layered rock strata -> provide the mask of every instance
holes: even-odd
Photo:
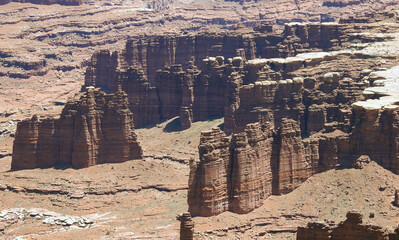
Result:
[[[332,223],[318,222],[314,222],[308,223],[307,227],[298,227],[297,240],[325,240],[329,239],[336,240],[363,240],[367,239],[380,240],[391,240],[398,239],[399,235],[399,229],[395,230],[395,232],[391,233],[387,230],[381,227],[372,225],[368,225],[363,223],[363,216],[359,213],[355,211],[347,212],[346,220],[338,224]]]
[[[325,124],[336,121],[339,116],[337,103],[344,103],[346,108],[361,95],[361,91],[369,85],[338,75],[327,76],[323,79],[315,79],[314,85],[309,84],[309,79],[295,78],[294,72],[300,69],[316,66],[322,62],[335,60],[349,53],[343,51],[308,53],[303,52],[340,49],[343,44],[353,41],[360,42],[366,41],[361,34],[351,34],[356,31],[353,24],[319,23],[290,23],[285,25],[283,33],[270,32],[270,27],[263,31],[257,28],[253,31],[230,31],[222,33],[201,33],[194,35],[171,36],[167,35],[151,37],[144,39],[133,39],[128,41],[124,50],[120,52],[99,51],[93,55],[85,76],[85,86],[95,86],[110,91],[116,91],[119,85],[123,85],[123,90],[129,95],[130,107],[135,117],[135,126],[140,127],[155,123],[162,119],[180,116],[182,129],[188,129],[193,121],[204,120],[217,116],[224,116],[226,120],[225,125],[227,134],[242,131],[248,123],[256,122],[260,119],[272,122],[279,128],[282,118],[286,117],[298,120],[303,134],[311,134],[323,128]],[[321,120],[320,124],[311,126],[317,120]]]
[[[270,31],[271,29],[260,31],[257,27],[254,31],[246,30],[223,32],[202,32],[194,35],[190,34],[182,35],[163,35],[137,39],[132,39],[127,41],[126,46],[119,54],[119,61],[116,65],[120,68],[126,68],[130,66],[141,67],[151,83],[155,83],[156,71],[167,66],[171,66],[175,64],[184,64],[191,60],[198,65],[204,59],[210,56],[223,56],[227,58],[238,56],[242,57],[244,60],[258,58],[283,58],[295,56],[296,54],[312,50],[325,51],[337,48],[341,45],[341,39],[346,39],[353,29],[342,24],[330,23],[291,23],[285,25],[284,33],[278,33]],[[93,54],[90,65],[96,69],[95,72],[115,72],[114,60],[109,66],[97,63],[109,62],[110,56],[102,51]],[[103,75],[93,74],[93,69],[89,69],[86,74],[86,86],[107,87],[107,82],[100,81]],[[111,57],[116,57],[113,53]]]
[[[63,164],[78,168],[88,167],[96,164],[105,163],[113,163],[122,162],[133,159],[138,159],[142,158],[142,150],[138,142],[134,131],[133,116],[129,109],[127,96],[124,92],[120,90],[113,94],[106,94],[100,91],[92,89],[88,89],[78,101],[68,102],[64,108],[59,119],[49,118],[40,119],[36,116],[18,123],[13,149],[12,166],[12,170],[42,167],[51,167],[56,165]]]
[[[304,115],[308,122],[304,129],[308,132],[309,136],[301,131],[301,118],[290,119],[282,118],[276,126],[272,104],[269,108],[259,108],[264,117],[252,118],[255,123],[248,123],[243,131],[234,133],[231,137],[227,137],[221,130],[215,129],[207,134],[206,142],[202,137],[200,145],[201,152],[199,161],[192,165],[190,173],[189,202],[189,211],[195,216],[204,216],[215,215],[227,210],[238,213],[246,213],[260,206],[263,200],[272,194],[285,194],[296,188],[309,177],[316,173],[339,167],[353,167],[360,168],[371,160],[376,162],[385,168],[398,174],[398,147],[399,132],[397,127],[399,120],[397,101],[391,97],[383,97],[379,99],[355,102],[349,109],[340,109],[332,103],[339,99],[344,103],[351,103],[358,98],[359,89],[355,86],[355,90],[348,88],[347,80],[340,80],[336,73],[324,75],[324,82],[320,84],[318,96],[325,91],[333,94],[324,96],[323,105],[310,105],[309,109],[313,114]],[[270,91],[262,91],[258,94],[248,94],[247,98],[239,96],[240,108],[246,100],[257,101],[253,96],[258,96],[266,98],[270,96]],[[217,187],[219,195],[208,191],[206,195],[200,193],[214,188],[214,182],[224,183]],[[252,85],[253,89],[279,85],[261,83]],[[218,167],[212,168],[214,161],[219,161],[223,152],[223,162],[218,163]],[[308,94],[308,101],[321,101],[311,96],[315,92]],[[313,124],[318,119],[322,119],[323,127]],[[287,107],[285,113],[288,117],[293,111]],[[213,145],[208,143],[216,141],[224,144]],[[313,86],[307,82],[305,86],[309,87]],[[206,165],[206,175],[202,170]],[[220,137],[215,139],[214,134]],[[212,175],[212,180],[207,178]],[[206,211],[202,208],[206,205]],[[223,173],[219,175],[214,172]]]
[[[192,162],[190,168],[189,192],[188,196],[189,212],[194,216],[213,216],[225,211],[231,211],[237,213],[247,213],[262,205],[264,200],[272,194],[282,194],[290,192],[312,175],[320,171],[335,168],[338,163],[338,156],[341,150],[340,143],[348,140],[348,134],[338,131],[327,134],[321,134],[310,139],[302,140],[299,125],[294,119],[283,119],[280,128],[275,131],[272,123],[261,123],[248,124],[244,131],[228,137],[218,128],[202,133],[199,149],[200,155],[200,161]]]
[[[180,234],[180,240],[193,240],[194,238],[194,223],[189,212],[184,212],[181,217]]]

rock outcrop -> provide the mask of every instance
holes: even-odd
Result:
[[[298,227],[297,240],[325,240],[329,239],[336,240],[364,240],[368,239],[379,240],[389,240],[398,239],[399,235],[398,231],[396,229],[394,233],[389,233],[389,231],[378,226],[364,224],[362,219],[363,217],[361,214],[355,211],[352,211],[347,213],[346,217],[347,219],[337,225],[333,223],[315,222],[308,223],[307,227]]]
[[[192,216],[212,216],[227,211],[229,208],[229,198],[228,191],[229,185],[228,176],[230,160],[229,140],[224,133],[218,127],[210,131],[202,132],[199,148],[200,162],[190,162],[190,173],[189,182],[190,190],[188,194],[189,211]]]
[[[287,119],[283,119],[281,125],[276,134],[274,141],[274,147],[273,152],[275,153],[272,162],[274,171],[273,172],[273,194],[284,194],[290,192],[296,188],[309,177],[314,174],[316,170],[313,165],[306,161],[305,154],[305,148],[301,138],[301,131],[296,121]],[[319,148],[319,155],[321,154]]]
[[[385,168],[388,169],[397,174],[399,173],[399,120],[399,109],[395,106],[390,107],[388,106],[383,107],[370,105],[372,106],[365,105],[361,102],[354,105],[353,109],[354,121],[354,127],[351,136],[351,141],[353,149],[353,152],[359,155],[367,155],[374,161],[375,161]]]
[[[237,213],[246,213],[262,205],[264,200],[271,195],[273,186],[272,185],[273,176],[272,171],[272,146],[273,142],[271,126],[260,126],[260,124],[249,124],[244,132],[236,134],[232,136],[230,148],[231,156],[231,165],[230,169],[231,175],[230,199],[230,211]]]
[[[283,33],[271,32],[269,28],[265,30],[238,30],[212,34],[203,32],[193,35],[164,35],[151,37],[144,39],[133,39],[128,41],[124,50],[119,52],[100,51],[94,54],[86,71],[85,87],[94,86],[113,92],[121,85],[123,90],[129,95],[130,108],[135,117],[135,126],[140,127],[155,123],[160,120],[180,116],[182,130],[189,128],[192,122],[219,116],[225,116],[225,130],[227,134],[243,131],[247,124],[262,121],[270,121],[278,128],[283,117],[299,120],[302,134],[310,135],[328,126],[342,116],[339,109],[348,108],[350,104],[359,99],[363,90],[369,85],[365,82],[350,78],[344,78],[342,72],[332,72],[317,78],[307,77],[309,73],[298,76],[293,72],[342,58],[346,53],[334,52],[320,52],[313,54],[303,54],[310,51],[323,51],[339,50],[345,44],[352,41],[359,42],[368,42],[361,35],[351,34],[356,31],[353,24],[321,23],[286,23]],[[338,128],[348,127],[348,123]]]
[[[237,213],[247,213],[262,205],[264,200],[272,194],[282,194],[290,192],[297,187],[309,177],[317,172],[335,168],[338,163],[338,157],[341,151],[340,144],[348,139],[347,133],[339,132],[320,134],[310,139],[302,140],[299,125],[294,119],[282,119],[281,127],[275,131],[273,125],[269,122],[262,124],[258,123],[248,124],[244,131],[228,137],[218,128],[211,131],[202,133],[199,149],[201,159],[197,162],[192,162],[190,166],[190,174],[188,200],[190,213],[194,216],[213,216],[225,211],[231,211]]]
[[[133,66],[143,69],[144,75],[148,78],[150,83],[154,84],[158,70],[176,64],[185,64],[190,61],[197,65],[204,59],[210,56],[222,56],[226,58],[231,58],[239,56],[244,60],[259,58],[283,58],[295,56],[296,54],[312,50],[322,50],[326,51],[331,49],[338,48],[341,44],[340,38],[348,38],[346,31],[350,32],[345,25],[328,23],[329,24],[292,23],[285,25],[285,29],[283,33],[276,33],[269,30],[261,31],[256,27],[254,31],[248,30],[243,31],[215,32],[201,32],[194,35],[188,34],[184,35],[162,35],[145,38],[128,40],[125,48],[119,53],[108,53],[102,50],[94,54],[91,60],[90,67],[86,73],[86,86],[106,87],[110,88],[107,81],[112,81],[112,79],[105,81],[101,80],[105,75],[94,74],[97,73],[107,73],[107,76],[115,72],[116,68],[126,68]],[[103,64],[109,62],[109,65]]]
[[[193,240],[194,238],[194,223],[189,212],[184,212],[186,213],[183,213],[180,220],[181,220],[180,231],[180,240]]]
[[[133,159],[138,159],[142,158],[142,150],[138,142],[134,131],[133,116],[129,109],[127,96],[124,92],[120,90],[113,94],[106,94],[100,91],[92,89],[88,89],[78,101],[68,102],[64,108],[59,119],[49,118],[40,119],[36,116],[18,123],[13,149],[12,170],[42,167],[50,167],[61,164],[69,165],[75,168],[81,168],[103,163],[113,163],[122,162]]]

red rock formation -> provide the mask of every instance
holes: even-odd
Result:
[[[281,128],[279,129],[275,138],[274,154],[272,163],[273,173],[273,194],[284,194],[290,192],[297,187],[309,177],[314,174],[315,170],[311,164],[305,160],[304,146],[302,142],[299,126],[293,119],[282,119]]]
[[[189,212],[190,212],[192,216],[212,216],[227,211],[229,208],[228,183],[228,170],[230,161],[229,140],[223,132],[218,127],[210,131],[201,133],[201,138],[199,148],[200,162],[190,162],[190,172],[189,183],[190,189],[188,193]]]
[[[154,123],[159,122],[161,118],[160,111],[160,103],[158,95],[156,88],[151,86],[141,69],[133,67],[131,67],[126,70],[119,70],[116,74],[117,80],[121,85],[122,89],[128,94],[129,106],[132,113],[133,113],[134,123],[136,127],[141,127],[150,124]]]
[[[183,83],[182,90],[182,105],[180,109],[180,115],[179,113],[181,126],[182,130],[190,128],[191,125],[194,120],[193,117],[193,112],[194,94],[193,88],[195,79],[199,72],[195,65],[194,66],[193,62],[189,62],[189,66],[187,70],[186,69],[185,79]]]
[[[331,230],[332,228],[327,224],[323,222],[309,222],[307,226],[308,227],[298,227],[297,234],[297,240],[330,240]]]
[[[231,196],[230,203],[230,211],[237,213],[247,213],[262,205],[264,200],[272,194],[272,171],[271,166],[273,134],[272,126],[268,125],[262,126],[258,123],[254,124],[249,124],[243,132],[232,136],[230,150],[231,148],[231,180],[228,181],[231,182],[230,192],[229,195]]]
[[[194,236],[194,223],[189,212],[184,212],[181,217],[180,234],[180,240],[192,240],[194,239],[193,234]]]
[[[370,157],[370,159],[378,163],[385,168],[390,170],[395,173],[399,174],[399,147],[399,124],[398,126],[399,114],[398,109],[386,107],[385,109],[363,107],[362,105],[355,105],[353,109],[354,121],[354,127],[351,136],[352,151],[358,155],[366,155]]]
[[[129,40],[126,45],[125,56],[123,65],[130,66],[134,65],[141,66],[152,84],[154,80],[156,71],[163,68],[175,64],[184,64],[192,60],[196,65],[209,56],[218,56],[233,57],[237,55],[237,49],[244,48],[245,56],[249,59],[255,58],[255,44],[250,36],[246,36],[242,37],[242,34],[236,33],[227,34],[225,33],[208,33],[204,32],[193,36],[189,35],[172,36],[157,36],[145,39],[137,39]]]
[[[309,51],[309,49],[320,49],[325,50],[340,46],[340,39],[346,37],[343,26],[339,24],[287,24],[283,34],[273,33],[266,26],[266,31],[260,31],[256,27],[255,32],[250,30],[245,30],[245,34],[240,30],[225,32],[202,32],[195,35],[164,35],[156,36],[140,39],[132,39],[127,41],[125,49],[119,54],[120,58],[118,63],[118,57],[114,52],[112,55],[108,52],[95,53],[92,58],[89,69],[86,74],[86,86],[106,87],[112,90],[107,81],[114,81],[106,78],[114,73],[117,67],[125,69],[131,66],[135,66],[143,69],[144,75],[148,78],[150,83],[154,84],[157,70],[176,64],[184,64],[191,61],[198,66],[204,58],[211,56],[222,56],[226,58],[231,58],[237,56],[241,56],[243,60],[259,57],[265,58],[286,57],[293,56],[300,52]],[[297,67],[286,65],[286,70],[292,70],[302,66],[302,62],[298,62]],[[105,74],[95,74],[101,72]],[[107,65],[102,63],[110,63]]]
[[[162,119],[180,116],[182,129],[188,129],[193,121],[204,120],[217,116],[225,116],[225,133],[242,132],[248,123],[271,121],[278,128],[283,117],[291,118],[299,121],[302,133],[311,134],[323,129],[338,129],[349,131],[350,115],[338,110],[360,99],[362,90],[368,86],[363,82],[356,82],[347,78],[341,80],[341,74],[328,72],[322,82],[314,78],[289,78],[295,70],[309,65],[313,66],[330,57],[305,60],[301,58],[279,59],[262,59],[245,62],[245,59],[250,59],[256,56],[269,57],[283,57],[314,49],[334,49],[339,47],[341,39],[347,39],[350,27],[338,24],[295,24],[286,24],[284,34],[265,32],[250,32],[243,36],[234,31],[212,35],[205,33],[194,35],[170,36],[158,36],[145,39],[136,39],[128,41],[126,49],[119,54],[106,51],[95,54],[87,70],[85,86],[96,86],[115,91],[120,83],[129,96],[130,107],[135,117],[135,125],[139,127],[155,123]],[[220,55],[225,56],[201,58],[209,55],[214,56]],[[241,56],[225,60],[224,57]],[[344,117],[339,124],[333,123]],[[338,103],[345,104],[339,108]],[[193,64],[199,65],[199,70]]]
[[[300,124],[304,126],[304,121],[303,119],[305,107],[302,102],[303,84],[303,79],[296,79],[295,81],[291,80],[271,81],[257,82],[254,84],[245,85],[239,88],[239,106],[233,115],[235,125],[233,130],[229,124],[225,131],[232,132],[239,132],[243,130],[248,123],[259,122],[257,121],[265,122],[269,121],[275,124],[275,128],[279,127],[283,118],[289,118],[297,120]]]
[[[194,99],[192,112],[194,121],[205,120],[215,116],[223,116],[224,112],[224,106],[226,90],[226,84],[227,82],[226,77],[229,75],[223,71],[228,71],[229,66],[226,66],[222,57],[218,58],[212,58],[204,59],[203,65],[203,69],[200,74],[198,74],[194,81],[193,90],[193,95]]]
[[[261,123],[248,124],[243,132],[233,134],[230,140],[221,130],[217,129],[202,133],[200,147],[200,162],[190,165],[190,178],[188,200],[190,213],[195,216],[207,216],[216,215],[227,210],[237,213],[247,213],[262,205],[264,200],[272,194],[282,194],[290,192],[297,187],[309,177],[317,172],[335,168],[340,163],[340,158],[345,158],[347,149],[341,146],[347,144],[349,134],[338,131],[332,133],[318,134],[306,139],[302,140],[299,125],[294,119],[282,119],[281,127],[275,132],[271,123]]]
[[[12,169],[35,168],[44,165],[52,166],[53,165],[57,155],[57,147],[54,140],[54,136],[56,124],[54,119],[47,119],[39,120],[37,116],[33,116],[32,119],[25,120],[18,123],[13,149],[13,154]]]
[[[174,66],[164,68],[164,69],[157,72],[156,81],[157,90],[160,103],[160,115],[161,119],[167,119],[172,118],[180,114],[180,109],[182,105],[183,87],[183,82],[185,82],[185,73],[181,65],[172,65]]]
[[[102,51],[95,52],[91,58],[89,65],[86,70],[85,77],[85,85],[82,89],[89,86],[98,86],[104,89],[112,91],[116,91],[118,86],[118,82],[115,82],[115,72],[118,65],[118,53],[116,52],[112,53],[107,50],[100,50]]]
[[[323,130],[326,122],[326,110],[324,106],[323,105],[319,105],[313,104],[315,105],[311,105],[308,109],[307,118],[307,135],[311,135],[320,131]]]
[[[142,151],[137,141],[137,138],[134,132],[133,117],[128,107],[127,95],[123,91],[118,91],[114,94],[107,95],[97,90],[89,89],[78,101],[70,102],[65,106],[59,119],[39,119],[35,116],[18,124],[13,149],[12,170],[21,169],[43,167],[50,167],[59,164],[68,164],[75,168],[79,168],[86,167],[101,163],[105,163],[122,162],[133,159],[138,159],[142,157]]]
[[[363,1],[359,0],[323,0],[323,6],[334,7],[344,7],[348,5],[356,5],[361,3]]]
[[[321,240],[325,239],[340,240],[367,240],[365,239],[374,240],[390,240],[397,239],[399,235],[397,231],[394,233],[388,233],[388,231],[378,226],[371,225],[367,225],[362,223],[362,214],[353,211],[346,214],[347,219],[337,225],[333,224],[319,223],[310,223],[305,227],[299,227],[297,234],[297,240]]]
[[[299,186],[311,176],[316,173],[336,168],[338,166],[352,166],[354,159],[350,141],[349,134],[338,130],[327,133],[318,132],[305,139],[301,139],[301,131],[297,120],[283,118],[279,128],[274,132],[271,122],[248,124],[243,132],[233,134],[229,140],[219,129],[203,133],[200,145],[200,161],[190,167],[189,202],[189,211],[195,216],[205,216],[216,215],[227,210],[237,213],[247,213],[262,205],[264,200],[272,194],[287,194]]]

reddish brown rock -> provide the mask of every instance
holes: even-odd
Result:
[[[59,119],[40,119],[35,116],[31,119],[25,120],[18,124],[13,150],[12,170],[21,169],[43,167],[49,167],[60,164],[66,164],[76,168],[86,167],[101,163],[107,163],[122,162],[133,159],[138,159],[142,157],[142,151],[134,132],[133,117],[128,107],[127,95],[122,91],[118,91],[114,94],[107,95],[97,90],[89,89],[79,100],[74,102],[70,102],[65,106]]]
[[[194,223],[189,212],[184,212],[186,213],[183,213],[180,220],[181,220],[180,229],[180,240],[193,240],[194,238]]]
[[[273,173],[273,194],[284,194],[290,192],[297,187],[309,177],[315,173],[312,165],[306,161],[305,157],[304,146],[301,137],[301,132],[297,123],[291,119],[282,119],[281,128],[279,129],[275,138],[274,153],[272,165]]]
[[[56,123],[54,119],[47,119],[39,120],[37,116],[33,116],[32,119],[25,120],[18,123],[13,149],[13,154],[12,169],[34,168],[42,166],[49,166],[53,165],[57,155],[57,147],[54,138]]]
[[[199,148],[200,162],[191,162],[190,167],[189,190],[188,195],[189,211],[192,216],[212,216],[226,211],[229,209],[228,180],[228,175],[230,159],[229,144],[229,140],[223,132],[219,128],[206,132],[202,132]]]
[[[89,65],[86,69],[85,78],[85,85],[81,88],[84,89],[89,86],[97,86],[108,91],[117,91],[118,85],[119,83],[115,81],[115,74],[118,64],[118,53],[116,52],[111,53],[110,51],[106,50],[103,50],[96,52],[92,55]]]
[[[198,65],[201,61],[209,56],[214,56],[235,57],[237,54],[237,49],[243,48],[246,58],[251,59],[255,57],[255,45],[251,36],[243,36],[239,33],[233,33],[229,34],[216,32],[212,33],[203,32],[195,35],[181,35],[177,36],[173,35],[156,36],[145,39],[139,39],[129,40],[126,45],[125,58],[123,65],[130,66],[134,65],[141,66],[152,84],[155,78],[155,74],[157,70],[175,64],[184,64],[191,60]]]
[[[142,69],[135,67],[131,67],[126,70],[119,70],[116,74],[117,80],[120,84],[123,90],[127,93],[129,102],[129,106],[132,113],[133,113],[134,123],[136,127],[141,127],[146,125],[155,123],[160,121],[161,117],[160,112],[160,101],[158,95],[157,89],[150,84],[144,74]]]
[[[227,210],[237,213],[247,213],[262,205],[264,200],[272,194],[284,194],[290,192],[315,173],[335,168],[344,161],[348,150],[345,147],[349,139],[348,134],[338,130],[332,133],[316,134],[309,138],[302,140],[299,125],[294,119],[282,119],[281,127],[277,131],[273,131],[273,126],[270,122],[249,124],[242,133],[233,134],[230,140],[221,130],[217,129],[202,134],[200,146],[200,162],[190,165],[189,204],[189,211],[195,216],[207,216],[216,215]]]
[[[360,105],[355,105],[353,109],[354,119],[354,125],[351,137],[351,143],[353,148],[353,152],[358,155],[366,155],[370,157],[370,159],[376,162],[385,168],[390,170],[395,173],[399,173],[399,161],[398,157],[399,145],[399,112],[397,108],[387,108],[383,109],[375,108],[366,108]]]
[[[334,7],[344,7],[348,5],[356,5],[361,3],[363,1],[357,0],[323,0],[323,6]]]
[[[272,122],[277,129],[279,127],[283,118],[290,118],[296,120],[300,123],[302,130],[304,127],[304,111],[305,107],[302,102],[303,85],[303,81],[299,80],[294,81],[291,79],[286,80],[282,80],[278,82],[274,81],[269,81],[257,82],[254,84],[244,85],[239,88],[239,106],[233,115],[235,125],[233,129],[226,129],[226,131],[239,132],[243,130],[248,123],[260,122]]]
[[[330,235],[331,235],[332,228],[327,224],[323,222],[309,222],[306,227],[298,227],[297,234],[297,240],[329,240],[331,239]]]
[[[352,211],[347,213],[346,217],[347,219],[337,225],[333,224],[319,223],[310,223],[305,227],[299,227],[297,234],[297,240],[318,240],[323,239],[346,240],[390,240],[398,238],[398,232],[393,233],[389,233],[388,230],[382,228],[378,226],[370,225],[363,224],[362,219],[362,215],[356,211]]]
[[[308,108],[307,119],[307,135],[311,135],[320,131],[324,129],[324,126],[326,122],[326,110],[324,106],[320,105],[314,105],[316,104],[312,105]]]
[[[393,201],[394,206],[399,207],[399,193],[398,189],[395,189],[394,202]]]
[[[272,149],[273,140],[272,136],[273,132],[273,127],[269,125],[262,126],[258,123],[255,124],[249,124],[246,128],[244,132],[238,134],[234,134],[231,141],[231,177],[231,186],[229,195],[231,196],[230,205],[230,211],[237,213],[247,213],[263,205],[264,200],[272,194],[272,171],[271,167]]]
[[[180,118],[181,126],[182,130],[190,128],[191,125],[194,120],[193,117],[193,111],[194,93],[193,89],[194,83],[196,77],[199,73],[199,71],[195,65],[190,61],[188,64],[188,68],[186,71],[185,77],[182,88],[182,105],[180,111]]]

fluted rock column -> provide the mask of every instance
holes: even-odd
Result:
[[[190,167],[190,171],[188,197],[189,211],[193,216],[212,216],[227,211],[229,205],[228,198],[228,171],[230,159],[229,144],[229,140],[226,136],[225,133],[218,128],[215,128],[210,131],[202,132],[200,141],[199,150],[200,160],[197,162],[191,162]]]
[[[231,168],[231,183],[230,194],[231,198],[230,203],[230,211],[237,213],[247,213],[261,206],[264,200],[271,195],[272,189],[272,173],[270,163],[272,155],[272,144],[273,140],[272,135],[272,128],[270,125],[266,126],[262,126],[258,123],[253,124],[248,124],[244,132],[233,135],[231,142],[232,161]]]

